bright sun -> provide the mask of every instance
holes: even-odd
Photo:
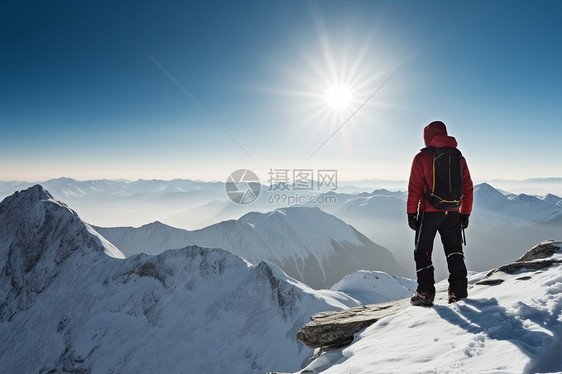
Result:
[[[343,111],[349,108],[353,100],[353,96],[351,90],[348,86],[339,84],[331,87],[327,91],[325,96],[326,104],[331,108],[337,111]]]

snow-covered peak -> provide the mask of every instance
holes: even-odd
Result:
[[[403,275],[405,272],[388,250],[372,242],[348,224],[316,207],[290,207],[278,209],[267,213],[250,212],[237,220],[225,221],[191,233],[196,244],[208,247],[216,246],[230,250],[253,263],[267,261],[278,265],[288,274],[315,288],[328,288],[345,275],[360,269],[383,270],[396,275]]]
[[[391,276],[384,272],[361,270],[345,276],[345,277],[330,288],[332,290],[339,291],[351,296],[365,305],[390,301],[407,297],[412,295],[417,285],[415,281],[406,278]]]
[[[151,230],[159,230],[171,227],[171,226],[165,224],[159,221],[155,221],[141,226],[140,229]]]
[[[552,194],[549,193],[542,198],[542,200],[548,203],[555,204],[556,204],[562,200],[562,198],[556,195]]]
[[[0,267],[0,359],[3,372],[123,372],[216,373],[230,371],[236,373],[264,373],[269,366],[295,371],[313,352],[296,341],[296,332],[309,316],[320,311],[357,306],[357,301],[340,292],[325,290],[318,292],[288,276],[275,266],[263,262],[255,266],[226,250],[192,246],[163,252],[156,256],[140,254],[123,260],[104,255],[109,244],[73,212],[37,187],[8,198],[0,204],[0,241],[2,260]]]
[[[22,212],[26,212],[33,206],[41,202],[46,202],[57,205],[61,207],[66,207],[71,213],[76,214],[65,205],[54,198],[43,186],[37,184],[24,190],[15,192],[14,194],[6,198],[1,202],[2,206],[2,211],[9,210],[13,211],[15,213],[19,211]]]
[[[148,224],[147,224],[143,226],[148,226],[148,227],[152,226],[155,227],[159,227],[166,226],[166,225],[159,221],[155,221],[153,222],[152,222]]]
[[[230,251],[254,264],[264,261],[275,264],[280,267],[289,275],[315,288],[325,288],[329,287],[346,275],[359,269],[382,270],[395,275],[404,275],[405,271],[397,262],[388,250],[372,242],[348,224],[316,207],[287,207],[264,213],[253,212],[243,215],[240,219],[224,221],[195,231],[182,230],[158,223],[153,223],[137,228],[128,227],[120,228],[97,228],[101,234],[129,255],[142,252],[156,254],[167,249],[193,245],[212,248],[222,248]]]
[[[484,200],[487,202],[494,201],[503,202],[507,199],[504,194],[487,183],[482,183],[474,186],[474,193],[476,197],[475,201],[476,200]]]
[[[6,294],[0,294],[0,300],[7,300],[0,309],[0,319],[9,318],[13,312],[14,304],[9,300],[19,300],[18,306],[25,308],[33,301],[37,294],[41,293],[59,273],[62,264],[74,258],[77,253],[82,256],[101,257],[108,255],[112,257],[125,258],[121,252],[78,217],[76,213],[64,204],[54,199],[43,187],[37,185],[6,198],[0,204],[0,268],[6,277],[2,278],[2,289]]]
[[[519,225],[524,225],[529,223],[542,222],[547,221],[562,214],[559,203],[561,199],[555,195],[549,194],[544,197],[526,194],[509,194],[505,195],[485,182],[476,186],[474,191],[475,217],[484,212],[489,218],[494,217],[494,220],[502,220],[515,222],[519,222]]]
[[[511,200],[515,201],[516,202],[529,203],[534,204],[541,203],[543,200],[540,199],[536,196],[525,194],[520,194],[512,196]]]
[[[251,212],[241,217],[238,221],[247,225],[257,230],[264,230],[268,231],[272,234],[278,235],[283,234],[285,238],[278,237],[279,240],[285,240],[293,238],[299,238],[303,245],[311,249],[315,247],[324,245],[332,240],[342,243],[347,243],[355,245],[360,245],[362,244],[358,237],[357,232],[353,228],[334,216],[326,213],[316,207],[288,207],[274,210],[267,213]]]
[[[25,190],[16,192],[12,195],[5,198],[0,204],[0,213],[10,221],[16,220],[17,221],[28,220],[39,224],[44,217],[45,209],[51,212],[57,212],[57,214],[67,214],[70,216],[79,217],[75,212],[63,203],[57,200],[41,185],[35,185]]]
[[[77,213],[65,204],[57,200],[45,189],[40,185],[35,185],[25,190],[19,191],[4,199],[0,204],[0,235],[6,239],[4,246],[14,238],[22,237],[27,240],[39,240],[37,247],[45,240],[41,235],[52,235],[53,231],[67,236],[68,225],[79,231],[84,240],[94,240],[88,248],[103,252],[113,257],[124,258],[123,254],[109,242],[103,238],[87,224],[81,220]],[[66,226],[67,230],[60,230]],[[34,239],[33,235],[40,235]]]
[[[54,200],[51,194],[39,184],[37,184],[15,195],[21,198],[26,198],[30,201],[39,200]]]

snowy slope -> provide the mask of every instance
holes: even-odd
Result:
[[[363,305],[380,303],[408,297],[414,293],[417,286],[417,282],[413,280],[401,277],[391,276],[383,272],[361,270],[345,277],[330,288],[331,290],[343,292],[357,300]]]
[[[225,221],[199,230],[187,231],[173,228],[157,222],[137,228],[96,228],[101,234],[124,251],[128,255],[135,253],[152,251],[189,245],[224,248],[242,257],[255,264],[265,261],[278,265],[289,275],[315,288],[327,288],[349,273],[362,269],[373,270],[381,270],[394,275],[403,275],[407,272],[396,261],[388,250],[372,242],[352,227],[339,219],[322,211],[318,208],[291,207],[279,209],[266,213],[251,212],[236,220]]]
[[[192,243],[192,236],[190,231],[169,226],[158,221],[156,221],[136,228],[134,227],[101,227],[93,226],[98,232],[115,245],[128,257],[141,253],[150,254],[158,254],[165,250],[170,249],[181,248],[194,243]]]
[[[433,308],[414,307],[410,306],[393,316],[382,319],[362,332],[353,344],[346,348],[323,354],[306,368],[306,373],[346,374],[351,373],[513,373],[562,372],[562,242],[546,242],[542,245],[559,251],[549,258],[532,260],[533,265],[519,270],[516,266],[504,267],[505,271],[497,271],[486,278],[486,273],[472,274],[468,299],[449,305],[441,298]],[[538,265],[541,261],[554,262],[551,266]],[[442,284],[437,288],[446,289],[446,285]]]
[[[296,341],[296,332],[314,312],[356,306],[358,302],[342,293],[328,290],[316,291],[288,277],[277,267],[263,263],[254,266],[225,250],[194,247],[165,251],[157,256],[139,255],[123,260],[118,250],[103,239],[71,210],[56,200],[39,185],[5,199],[0,204],[0,353],[0,368],[7,373],[55,372],[132,373],[220,373],[263,373],[267,367],[276,367],[286,371],[297,370],[313,352]]]
[[[0,225],[0,234],[9,237],[0,243],[3,254],[11,243],[26,246],[28,241],[35,239],[29,235],[43,225],[52,224],[64,229],[64,234],[68,236],[70,232],[75,238],[69,239],[71,243],[59,243],[58,261],[68,254],[60,252],[63,244],[67,244],[76,248],[87,246],[95,251],[102,251],[113,257],[125,258],[121,252],[81,220],[76,213],[65,204],[53,198],[51,194],[38,184],[23,192],[18,192],[0,203],[0,212],[5,220]],[[35,252],[28,254],[30,256],[41,256],[40,250],[48,251],[44,248],[35,248]],[[0,258],[0,266],[4,263],[6,259]],[[19,227],[18,231],[14,231],[14,227]],[[36,234],[41,235],[42,231]]]

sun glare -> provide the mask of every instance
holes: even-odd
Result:
[[[381,112],[374,113],[373,108],[388,105],[379,98],[372,100],[373,97],[393,74],[389,75],[389,69],[395,66],[396,55],[386,50],[386,44],[375,39],[374,33],[355,32],[351,24],[349,28],[349,36],[341,35],[326,25],[319,14],[313,14],[317,33],[317,39],[311,39],[302,48],[302,60],[294,59],[284,62],[283,67],[288,73],[288,79],[283,79],[282,87],[271,91],[289,96],[287,107],[291,114],[295,116],[294,127],[314,127],[320,131],[328,131],[326,136],[331,138],[338,132],[342,138],[367,129],[372,124],[374,115],[380,118]]]
[[[352,103],[353,97],[351,90],[348,86],[342,85],[335,85],[330,87],[326,93],[325,98],[326,104],[331,108],[337,111],[343,111],[348,109]]]

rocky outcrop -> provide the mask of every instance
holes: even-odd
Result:
[[[557,246],[555,241],[550,240],[541,243],[534,247],[528,251],[521,257],[514,262],[526,262],[548,258],[552,257],[556,252],[560,251],[559,242]]]
[[[353,340],[356,333],[376,322],[380,319],[394,314],[402,310],[409,303],[408,299],[402,299],[397,301],[379,304],[363,305],[353,308],[331,312],[323,312],[313,315],[310,322],[303,327],[297,334],[298,339],[308,346],[314,348],[321,348],[325,350],[335,349],[350,344]]]
[[[340,311],[324,312],[313,315],[310,321],[298,332],[297,337],[306,345],[313,348],[321,348],[325,351],[342,347],[351,343],[356,333],[369,326],[382,318],[398,313],[409,305],[409,299],[403,299],[397,301],[379,304],[365,305]],[[562,263],[562,243],[553,241],[545,241],[534,247],[513,263],[502,266],[492,270],[476,284],[492,286],[503,282],[506,274],[512,274],[520,270],[526,269],[533,270],[557,265]],[[446,295],[446,289],[439,289],[438,294]],[[529,278],[522,276],[522,280]]]
[[[541,243],[531,249],[513,263],[504,265],[492,270],[482,279],[475,284],[481,285],[494,285],[502,283],[505,280],[497,273],[511,274],[524,269],[532,270],[544,268],[562,263],[562,256],[554,256],[561,250],[560,247],[561,243],[550,240]]]

